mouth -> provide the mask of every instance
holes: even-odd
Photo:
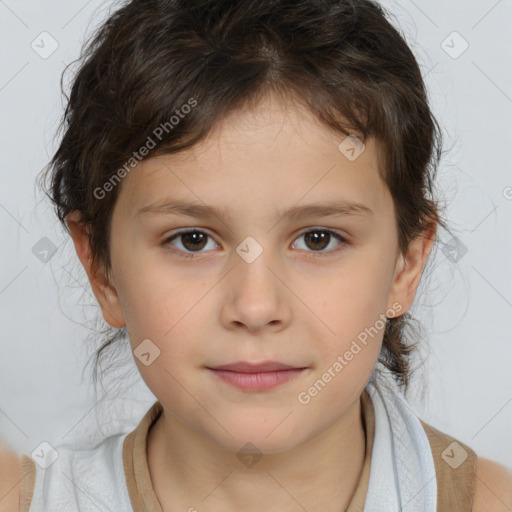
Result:
[[[260,392],[271,389],[288,382],[297,377],[305,371],[308,367],[295,367],[277,362],[268,361],[260,363],[237,362],[230,364],[206,368],[222,382],[246,391]]]

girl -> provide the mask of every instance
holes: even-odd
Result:
[[[65,134],[47,172],[58,217],[68,229],[105,319],[117,332],[103,344],[97,356],[112,344],[130,343],[136,365],[157,400],[133,432],[112,436],[92,447],[42,445],[32,456],[4,452],[0,510],[45,511],[362,511],[497,511],[512,506],[512,472],[499,464],[479,458],[469,446],[423,422],[405,401],[413,347],[404,336],[409,311],[440,225],[446,227],[431,191],[440,153],[440,133],[427,101],[421,72],[411,50],[377,3],[369,0],[132,0],[110,16],[87,48],[65,111]]]

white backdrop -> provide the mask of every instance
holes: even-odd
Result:
[[[417,295],[416,314],[423,323],[428,343],[422,350],[428,361],[412,383],[409,399],[423,420],[468,444],[479,454],[512,466],[512,254],[512,69],[512,0],[433,0],[427,1],[382,2],[392,11],[422,65],[434,111],[444,130],[446,146],[451,148],[439,170],[438,187],[448,205],[447,216],[459,239],[452,252],[437,251],[428,280]],[[91,327],[87,322],[99,312],[70,240],[65,236],[48,202],[35,191],[34,179],[58,147],[55,132],[63,110],[59,81],[64,66],[77,58],[84,38],[105,18],[112,3],[95,0],[1,0],[0,5],[0,135],[2,154],[0,197],[1,259],[0,282],[0,310],[2,326],[0,369],[0,435],[20,453],[30,453],[43,439],[54,445],[83,436],[98,436],[95,425],[108,412],[118,419],[104,431],[132,430],[155,399],[140,378],[128,350],[125,355],[123,387],[96,404],[90,369],[82,375],[83,368],[94,347],[84,344]],[[56,251],[46,263],[42,250],[55,246]],[[450,244],[450,236],[442,233],[441,239]]]

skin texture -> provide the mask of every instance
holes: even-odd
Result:
[[[512,469],[489,459],[478,457],[475,471],[475,484],[473,506],[473,512],[509,512],[512,508]]]
[[[375,140],[367,140],[365,151],[352,162],[337,148],[346,136],[329,131],[307,111],[269,96],[253,110],[237,111],[222,121],[206,140],[186,152],[145,159],[123,180],[112,218],[110,280],[91,270],[88,238],[74,213],[67,220],[78,252],[107,322],[116,327],[126,326],[133,351],[147,338],[161,353],[147,366],[135,357],[141,376],[165,409],[148,438],[148,460],[155,491],[165,510],[289,510],[340,510],[349,503],[359,477],[365,450],[359,398],[377,361],[384,331],[380,329],[344,367],[306,405],[298,400],[299,393],[306,391],[344,354],[364,329],[382,325],[381,318],[405,313],[412,304],[435,233],[435,224],[412,243],[405,259],[399,252],[392,197],[378,173],[379,155]],[[260,362],[269,360],[306,368],[296,379],[265,392],[245,392],[221,381],[205,367],[240,361]],[[364,203],[374,214],[316,218],[288,219],[282,213],[291,207],[345,200]],[[139,209],[166,198],[217,206],[223,215],[204,218],[157,214],[136,215]],[[264,250],[251,264],[241,257],[236,248],[249,236]],[[202,244],[179,237],[163,242],[184,228],[195,228],[209,235]],[[262,457],[249,468],[236,455],[248,441]],[[334,237],[317,243],[306,234],[332,230],[347,240],[341,243]],[[179,257],[178,252],[193,254],[192,258]]]
[[[20,505],[19,497],[20,491],[20,487],[19,483],[21,478],[19,458],[18,454],[0,437],[0,512],[18,512]]]

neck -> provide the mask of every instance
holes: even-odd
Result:
[[[359,481],[365,455],[365,433],[362,421],[360,400],[357,400],[332,424],[303,443],[287,451],[274,454],[265,454],[255,463],[245,468],[236,455],[188,426],[164,410],[148,434],[148,464],[155,493],[166,512],[197,509],[205,512],[217,510],[230,511],[265,511],[310,510],[337,511],[344,510],[348,506]]]

